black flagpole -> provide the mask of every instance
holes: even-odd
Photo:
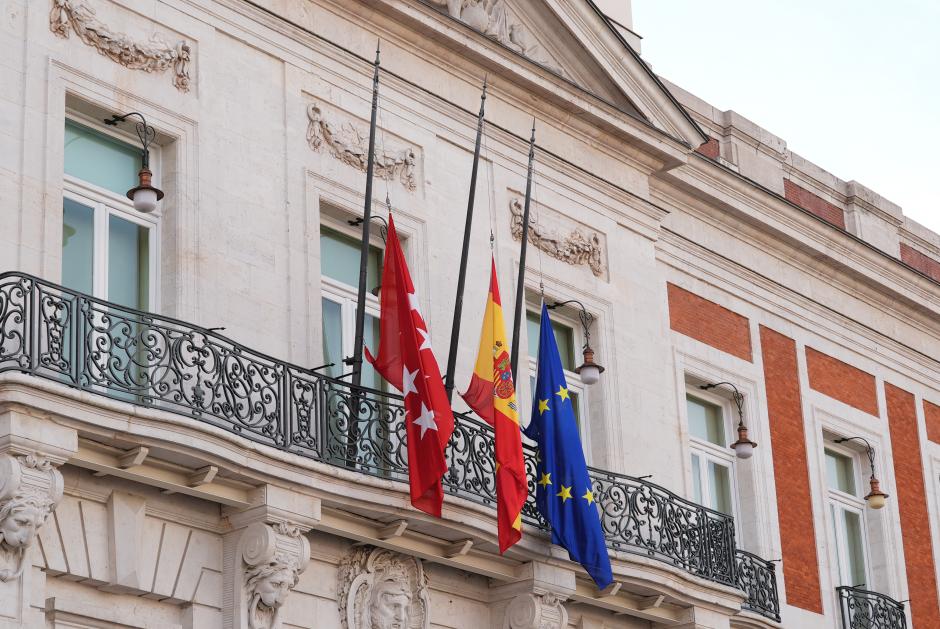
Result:
[[[515,305],[513,331],[513,337],[511,349],[511,360],[512,378],[515,383],[518,369],[518,357],[520,329],[524,296],[524,282],[530,211],[532,179],[534,159],[535,141],[535,119],[533,123],[529,149],[527,177],[522,227],[521,245],[518,278],[515,300]]]
[[[482,135],[484,126],[484,108],[486,96],[487,82],[485,77],[481,96],[476,138],[472,168],[469,194],[458,279],[451,338],[445,381],[445,386],[449,402],[452,398],[455,385],[454,380],[464,292],[474,204]]]
[[[357,388],[361,383],[363,356],[363,340],[365,317],[365,305],[370,233],[373,178],[375,155],[374,156],[378,100],[380,56],[378,43],[377,46],[374,67],[372,102],[365,195],[363,218],[356,317],[355,338],[353,355],[344,361],[354,366],[353,371],[352,384]]]

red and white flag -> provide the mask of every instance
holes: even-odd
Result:
[[[381,286],[380,309],[380,340],[377,357],[366,349],[366,358],[385,379],[402,393],[405,407],[411,500],[413,507],[440,518],[443,498],[441,479],[448,469],[445,457],[445,449],[454,429],[454,419],[437,362],[431,350],[427,326],[419,310],[419,304],[391,215],[390,216]]]

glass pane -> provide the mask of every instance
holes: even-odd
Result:
[[[62,266],[62,284],[66,287],[89,294],[93,292],[94,227],[94,209],[65,197],[63,202]]]
[[[380,334],[379,318],[367,314],[365,318],[364,327],[364,343],[373,353],[377,353],[378,349]],[[363,360],[361,383],[363,386],[381,390],[387,390],[384,385],[385,381],[366,360]]]
[[[122,195],[137,185],[137,175],[141,165],[141,149],[117,140],[71,121],[65,120],[64,169],[65,173]]]
[[[577,425],[578,425],[579,433],[580,435],[581,418],[580,409],[580,395],[573,391],[569,391],[569,398],[571,401],[574,414]]]
[[[731,476],[730,469],[726,466],[717,463],[713,461],[708,461],[708,473],[709,491],[711,498],[711,505],[706,505],[728,515],[732,515],[731,482]]]
[[[701,472],[701,460],[699,456],[693,453],[691,457],[692,463],[692,479],[693,501],[699,504],[702,504],[703,498]]]
[[[340,304],[322,297],[322,332],[323,362],[335,364],[323,371],[331,377],[337,377],[343,374],[344,365],[342,361],[344,357],[342,351],[342,309]]]
[[[124,306],[144,310],[149,307],[149,229],[113,214],[109,218],[108,287],[108,300]]]
[[[836,489],[852,495],[856,495],[856,489],[854,463],[851,458],[836,452],[827,449],[825,452],[826,462],[827,480],[830,488]]]
[[[325,227],[321,229],[321,271],[324,276],[334,279],[354,288],[358,288],[359,276],[360,249],[361,241]],[[366,288],[370,291],[380,284],[383,252],[380,248],[370,245],[367,270],[367,277]]]
[[[724,422],[722,414],[722,409],[718,406],[687,395],[687,409],[690,434],[695,437],[723,447],[727,447],[724,428]]]
[[[849,577],[852,582],[844,585],[860,586],[866,586],[865,557],[864,553],[861,518],[858,512],[843,510],[845,521],[846,549],[846,563]]]
[[[562,365],[565,370],[573,371],[578,365],[574,360],[574,334],[572,328],[552,320],[552,326]],[[526,321],[529,355],[533,358],[537,359],[540,323],[540,314],[532,312],[527,312]]]

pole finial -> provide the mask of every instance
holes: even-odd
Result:
[[[377,39],[376,55],[374,64],[377,66],[380,65],[380,49],[381,39]]]

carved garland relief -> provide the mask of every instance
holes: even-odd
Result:
[[[325,146],[333,157],[350,166],[363,172],[367,171],[368,153],[368,130],[362,132],[351,122],[338,123],[326,120],[319,104],[315,103],[308,106],[307,111],[308,118],[307,141],[312,150],[321,150]],[[416,151],[409,146],[398,150],[376,150],[374,169],[375,176],[388,180],[397,179],[410,191],[414,191],[417,186],[415,169],[416,165]]]
[[[534,222],[530,214],[528,238],[529,242],[554,258],[572,265],[587,265],[595,276],[603,277],[605,270],[603,250],[599,234],[595,232],[584,233],[581,229],[576,228],[566,236],[553,232]],[[523,221],[523,207],[521,199],[515,198],[510,201],[511,223],[511,232],[514,239],[521,241]]]
[[[6,582],[19,578],[25,569],[24,560],[26,552],[35,539],[38,530],[46,521],[63,496],[63,478],[50,462],[40,455],[36,455],[14,457],[7,455],[0,456],[0,581]]]
[[[60,37],[68,38],[73,30],[82,42],[97,49],[101,54],[126,67],[152,73],[161,73],[172,67],[174,86],[181,91],[188,92],[191,85],[189,66],[191,59],[191,46],[185,41],[180,41],[174,47],[154,35],[148,43],[135,42],[127,34],[114,32],[97,18],[95,10],[80,0],[53,0],[50,16],[50,30]]]
[[[370,546],[355,547],[342,561],[338,574],[338,601],[340,617],[344,629],[430,629],[430,623],[428,583],[420,560],[383,549]]]

